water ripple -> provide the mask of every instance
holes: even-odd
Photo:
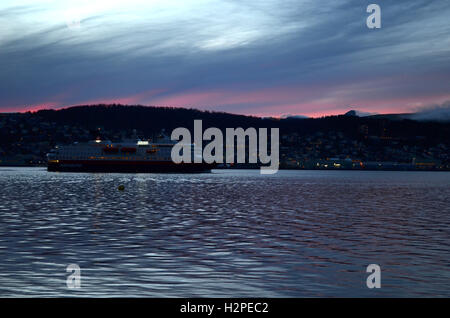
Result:
[[[396,172],[282,171],[272,176],[261,176],[257,171],[231,170],[195,175],[49,173],[39,168],[0,168],[0,296],[57,296],[244,297],[253,296],[276,297],[327,296],[450,296],[449,274],[450,202],[450,178],[446,172]],[[365,286],[366,266],[372,263],[380,264],[382,271],[382,289],[370,290]],[[66,266],[73,263],[78,264],[82,272],[82,289],[69,291],[66,286]],[[125,191],[117,191],[118,184],[125,185]]]

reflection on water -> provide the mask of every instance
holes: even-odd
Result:
[[[274,297],[329,296],[450,296],[449,248],[450,228],[450,173],[441,172],[281,171],[274,176],[259,175],[259,171],[217,170],[210,174],[187,175],[139,174],[87,174],[49,173],[41,168],[0,168],[0,296],[139,296],[150,297],[183,296],[239,297],[254,296]],[[366,266],[372,263],[380,264],[382,272],[382,288],[374,291],[366,287]],[[66,287],[66,266],[77,263],[81,268],[81,290],[71,290]],[[117,191],[118,184],[125,184],[125,191]]]

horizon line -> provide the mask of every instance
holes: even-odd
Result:
[[[0,111],[0,114],[15,114],[36,113],[40,111],[58,111],[78,107],[112,106],[133,107],[161,108],[174,109],[181,109],[194,110],[202,112],[223,113],[239,116],[253,117],[262,118],[285,119],[289,118],[306,119],[314,119],[326,117],[339,116],[345,115],[347,112],[354,111],[359,112],[355,109],[350,109],[344,113],[333,113],[323,114],[316,116],[309,116],[301,114],[262,115],[254,114],[239,114],[231,112],[211,110],[204,110],[197,108],[185,106],[169,106],[153,105],[133,104],[111,103],[96,103],[94,104],[81,104],[66,106],[62,106],[59,108],[39,108],[42,106],[37,106],[33,108],[27,110],[9,111]],[[369,113],[363,116],[359,115],[354,115],[357,117],[367,117],[379,115],[404,115],[415,114],[414,112],[406,113],[394,113]]]

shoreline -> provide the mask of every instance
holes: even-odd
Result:
[[[430,169],[425,168],[409,169],[399,169],[377,168],[360,168],[356,169],[346,168],[316,168],[312,169],[306,168],[300,168],[280,167],[279,169],[280,171],[284,170],[305,171],[395,171],[402,172],[400,171],[425,172],[450,172],[450,168],[444,168],[440,169],[438,168]],[[47,168],[47,165],[38,165],[40,164],[33,165],[29,165],[11,164],[7,165],[3,164],[0,164],[0,168]],[[260,167],[215,167],[214,170],[256,170],[260,169]]]

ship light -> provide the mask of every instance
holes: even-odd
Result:
[[[149,142],[147,141],[143,141],[139,140],[138,142],[137,140],[137,145],[140,146],[145,146],[149,145]]]
[[[95,141],[96,143],[100,143],[102,141],[100,139],[96,139]]]

